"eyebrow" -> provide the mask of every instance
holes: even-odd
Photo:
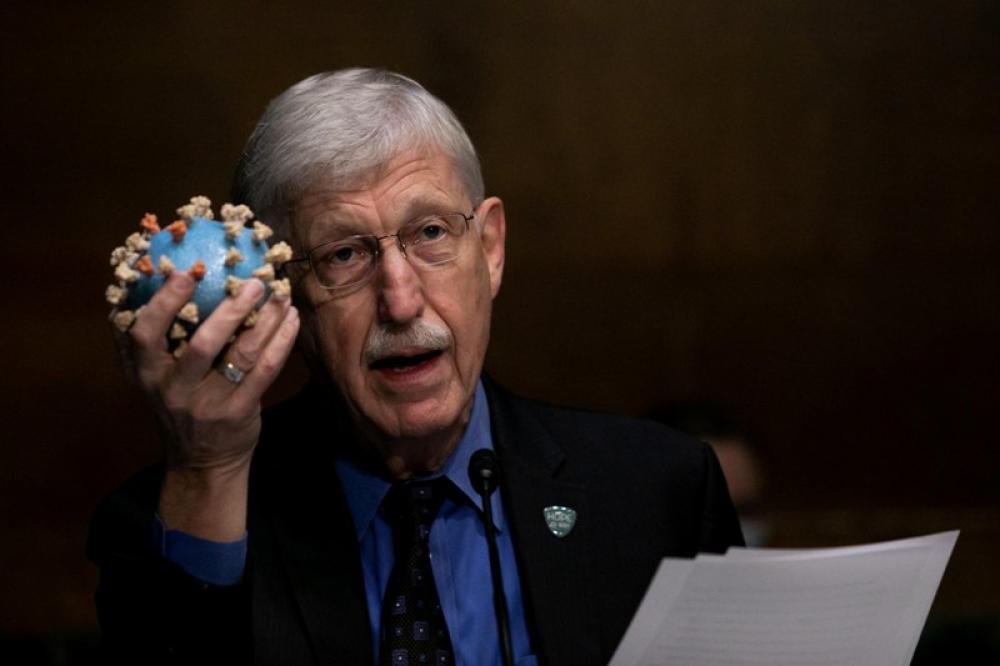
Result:
[[[420,194],[407,201],[403,209],[404,212],[401,224],[404,224],[420,216],[433,213],[444,213],[459,212],[460,207],[451,208],[454,204],[442,200],[441,198]]]
[[[339,236],[356,235],[363,235],[369,233],[363,222],[342,218],[335,217],[334,215],[324,215],[317,217],[310,221],[310,230],[315,229],[322,229],[324,235],[335,235]]]
[[[307,239],[310,247],[351,236],[364,236],[373,235],[363,222],[329,209],[309,221],[310,232]],[[404,202],[399,223],[400,227],[421,216],[436,213],[445,213],[460,212],[461,208],[438,197],[419,194]]]
[[[304,239],[307,251],[320,245],[347,237],[366,234],[367,230],[358,223],[335,219],[330,215],[323,215],[310,221],[308,230]]]

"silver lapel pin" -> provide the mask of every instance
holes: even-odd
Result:
[[[553,535],[559,538],[563,538],[569,534],[575,525],[577,514],[576,510],[564,506],[553,505],[544,508],[543,512],[546,523],[549,529]]]

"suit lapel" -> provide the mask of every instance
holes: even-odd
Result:
[[[535,651],[542,656],[542,663],[557,664],[596,663],[600,658],[599,634],[592,596],[592,540],[586,488],[562,477],[560,471],[566,462],[564,451],[527,409],[490,382],[485,382],[491,409],[492,435],[503,472],[502,493],[513,534],[524,600]],[[568,506],[577,512],[576,524],[568,535],[561,538],[554,536],[546,524],[544,509],[551,506]]]
[[[299,608],[319,664],[337,664],[369,663],[373,660],[363,577],[352,520],[343,499],[322,505],[330,507],[322,522],[289,521],[287,513],[280,518],[274,515],[273,526],[278,538],[280,560]],[[334,485],[336,494],[342,493],[332,469],[330,485]]]
[[[303,650],[280,644],[282,635],[296,636],[301,645],[301,630],[294,627],[278,627],[285,617],[304,625],[309,649],[318,664],[351,664],[372,663],[371,636],[363,576],[353,522],[334,464],[332,447],[302,447],[300,442],[316,442],[315,436],[305,432],[306,424],[314,423],[317,405],[306,406],[310,414],[294,415],[283,423],[285,436],[268,444],[283,461],[262,460],[262,473],[281,468],[283,476],[266,499],[259,501],[258,528],[275,537],[266,550],[274,559],[269,568],[281,572],[287,584],[283,595],[266,581],[255,579],[255,635],[267,637],[267,658],[257,658],[257,663],[296,663],[291,655],[300,655]],[[290,613],[279,614],[270,607],[273,603],[286,604],[290,600],[294,607]],[[328,434],[330,442],[348,436],[345,429]],[[267,591],[257,594],[258,582]]]

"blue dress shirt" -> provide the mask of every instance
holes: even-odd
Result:
[[[456,449],[436,476],[446,476],[462,493],[460,501],[446,498],[431,527],[430,544],[433,573],[458,666],[498,666],[502,663],[493,604],[488,550],[481,515],[481,500],[471,485],[467,471],[470,456],[480,448],[493,449],[486,395],[481,382],[477,386],[468,426]],[[359,544],[374,651],[378,659],[382,600],[393,565],[392,528],[378,509],[392,482],[341,458],[336,463],[336,471],[344,488]],[[246,539],[230,544],[217,544],[172,530],[161,530],[160,553],[199,579],[216,584],[235,584],[241,577],[245,559]],[[499,493],[494,493],[491,498],[510,626],[513,655],[516,666],[537,666],[531,648],[511,534],[506,525]]]

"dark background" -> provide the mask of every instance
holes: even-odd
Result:
[[[87,519],[98,499],[158,452],[150,416],[121,375],[105,318],[103,291],[112,274],[106,258],[148,209],[164,217],[195,193],[223,202],[240,148],[268,99],[309,73],[354,65],[383,65],[415,77],[456,109],[481,153],[488,189],[507,203],[509,238],[506,281],[498,301],[488,366],[496,377],[523,394],[632,415],[669,400],[699,396],[720,401],[749,424],[768,469],[766,505],[777,545],[839,545],[961,527],[962,534],[932,612],[932,626],[1000,617],[1000,499],[998,438],[1000,187],[1000,4],[993,2],[551,2],[494,2],[357,3],[4,3],[2,11],[2,253],[5,281],[0,448],[0,634],[7,641],[93,634],[95,569],[82,556]],[[294,366],[271,398],[289,394],[303,375]]]

